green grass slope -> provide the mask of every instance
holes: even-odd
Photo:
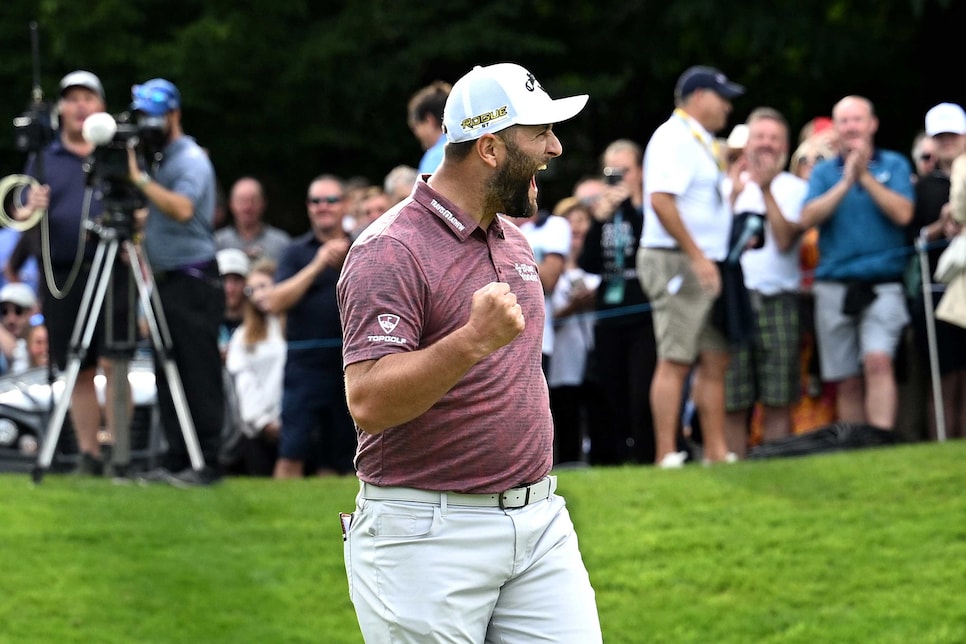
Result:
[[[966,603],[961,599],[966,577],[966,442],[925,444],[668,471],[648,467],[594,468],[560,471],[559,492],[566,496],[597,595],[605,643],[670,642],[966,642]],[[207,642],[291,642],[358,643],[362,641],[346,591],[338,511],[351,511],[357,484],[353,478],[278,482],[234,477],[211,489],[123,486],[106,481],[51,475],[35,486],[25,474],[0,476],[0,642]]]

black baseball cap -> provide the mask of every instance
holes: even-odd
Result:
[[[711,89],[724,98],[729,100],[745,94],[745,87],[736,83],[731,82],[724,73],[715,68],[706,66],[691,66],[678,79],[675,90],[675,96],[679,99],[683,99],[698,89]]]

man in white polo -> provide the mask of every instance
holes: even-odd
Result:
[[[688,454],[675,448],[684,385],[696,360],[693,394],[701,423],[705,462],[733,461],[724,437],[724,378],[730,351],[726,340],[711,322],[712,308],[721,290],[721,277],[716,262],[724,260],[728,251],[732,217],[729,196],[723,194],[724,164],[713,134],[724,128],[732,108],[730,100],[745,93],[743,87],[729,81],[723,73],[711,67],[695,66],[683,72],[675,88],[676,108],[670,118],[657,128],[646,147],[644,161],[645,219],[637,265],[640,282],[652,304],[658,360],[650,391],[656,441],[655,463],[661,467],[681,467]]]

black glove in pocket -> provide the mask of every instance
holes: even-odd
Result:
[[[842,306],[842,314],[850,316],[855,316],[859,315],[876,299],[877,295],[874,289],[874,284],[870,282],[860,281],[853,281],[846,283],[846,291]]]

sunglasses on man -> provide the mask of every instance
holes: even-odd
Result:
[[[328,195],[330,196],[314,197],[310,197],[306,200],[309,204],[318,205],[324,203],[332,205],[338,203],[342,201],[342,196]]]

